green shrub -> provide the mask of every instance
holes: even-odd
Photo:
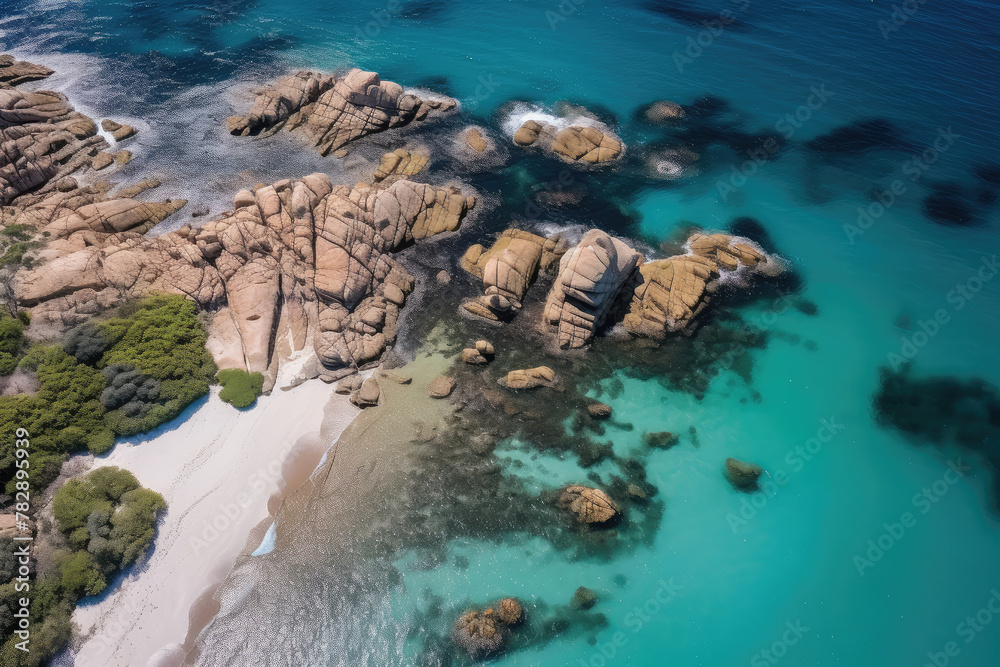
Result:
[[[14,371],[21,356],[23,345],[23,331],[25,324],[22,320],[5,315],[0,318],[0,376],[8,375]]]
[[[75,551],[64,555],[61,559],[61,572],[62,576],[61,583],[63,590],[73,594],[78,598],[101,593],[107,585],[101,570],[91,555],[86,551]]]
[[[241,369],[226,369],[218,372],[218,379],[223,388],[219,395],[222,400],[227,402],[238,408],[244,408],[252,405],[261,394],[265,377],[259,372],[250,373]]]

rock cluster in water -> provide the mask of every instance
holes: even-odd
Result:
[[[508,597],[500,600],[493,606],[482,611],[473,609],[463,613],[456,622],[452,630],[453,641],[475,659],[481,659],[501,652],[507,643],[511,629],[521,623],[524,618],[523,606],[517,598]]]
[[[285,128],[306,137],[323,156],[339,150],[351,142],[370,134],[401,126],[456,109],[457,101],[446,97],[423,99],[414,94],[405,92],[399,84],[381,80],[377,73],[353,69],[341,77],[304,71],[288,76],[258,90],[250,111],[245,116],[233,116],[226,120],[229,130],[234,135],[271,135]]]
[[[526,120],[516,131],[513,137],[514,144],[522,147],[533,146],[539,147],[567,162],[590,164],[598,164],[612,162],[620,157],[624,149],[624,144],[608,128],[601,129],[593,125],[571,125],[560,130],[551,124],[534,120]]]
[[[618,505],[602,490],[580,485],[571,485],[564,488],[557,501],[559,507],[566,509],[573,513],[578,522],[593,526],[609,525],[620,519],[621,511]]]

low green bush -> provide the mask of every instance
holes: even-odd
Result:
[[[218,372],[218,379],[223,388],[220,393],[220,398],[238,408],[245,408],[253,404],[262,392],[265,377],[259,372],[250,373],[241,369],[225,369]]]

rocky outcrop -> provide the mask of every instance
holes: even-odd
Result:
[[[7,54],[0,54],[0,88],[16,86],[20,84],[46,78],[55,72],[46,67],[23,61],[19,61]]]
[[[108,147],[106,141],[97,134],[97,127],[91,119],[73,110],[64,95],[49,91],[24,92],[12,87],[0,88],[0,206],[9,204],[16,198],[30,191],[34,196],[25,205],[39,201],[46,194],[54,190],[57,182],[82,167],[87,166],[100,149]]]
[[[106,119],[101,122],[101,128],[106,132],[110,133],[117,143],[133,136],[138,132],[135,128],[126,124],[121,124],[109,119]]]
[[[755,463],[747,462],[730,457],[725,460],[725,469],[726,477],[737,490],[746,491],[751,491],[757,489],[757,481],[759,477],[763,472],[762,467]]]
[[[429,162],[429,158],[421,154],[401,148],[383,155],[373,177],[376,182],[382,181],[393,175],[408,176],[416,175],[424,169]]]
[[[497,320],[509,313],[515,313],[521,309],[524,296],[539,274],[549,269],[565,251],[561,236],[555,236],[548,239],[522,230],[507,229],[488,250],[477,244],[468,249],[461,260],[462,268],[483,281],[485,296],[464,302],[463,306],[467,311],[487,319]]]
[[[512,142],[521,147],[536,146],[567,162],[588,164],[592,165],[611,162],[618,159],[624,151],[624,143],[609,129],[598,124],[574,125],[559,129],[551,124],[528,119],[514,133]]]
[[[688,240],[689,253],[647,263],[640,267],[641,283],[635,288],[629,310],[622,321],[625,329],[633,334],[653,338],[663,338],[669,333],[685,330],[708,305],[722,271],[744,271],[748,276],[758,272],[774,276],[784,270],[783,262],[766,254],[748,240],[723,234],[707,234],[695,233]]]
[[[579,245],[567,252],[561,259],[558,275],[548,295],[543,317],[545,323],[556,326],[558,343],[561,348],[578,348],[588,342],[596,330],[608,320],[620,306],[620,294],[631,287],[636,269],[644,260],[642,255],[622,242],[595,228],[585,234]]]
[[[573,513],[578,522],[594,526],[610,525],[620,519],[621,513],[617,504],[602,490],[579,485],[571,485],[562,490],[557,502],[558,506]]]
[[[176,203],[153,204],[116,200],[64,211],[45,228],[55,239],[46,250],[47,265],[24,273],[19,282],[19,295],[28,305],[40,304],[43,311],[54,299],[88,288],[122,297],[160,291],[186,294],[206,310],[216,311],[212,328],[238,334],[242,368],[267,374],[272,367],[276,340],[288,341],[295,351],[311,344],[326,369],[356,368],[377,360],[396,334],[396,321],[414,280],[391,256],[392,251],[411,241],[458,227],[473,200],[459,193],[399,179],[387,188],[371,185],[333,186],[325,175],[315,174],[296,180],[287,180],[236,194],[233,211],[194,230],[188,227],[149,240],[140,234],[178,207]]]
[[[545,366],[541,366],[536,368],[511,371],[505,376],[497,380],[500,385],[509,389],[518,390],[532,389],[540,387],[550,387],[554,385],[556,376],[554,371],[550,368]]]
[[[286,77],[257,91],[254,104],[246,116],[232,116],[227,121],[229,132],[239,136],[272,134],[285,127],[306,137],[322,155],[327,155],[364,136],[429,118],[454,109],[458,105],[455,100],[443,96],[424,100],[411,93],[405,93],[400,85],[389,81],[382,81],[376,73],[353,69],[340,77],[303,71]]]
[[[598,601],[598,596],[593,590],[583,586],[579,586],[573,594],[570,604],[573,609],[582,609],[587,610],[593,607]]]
[[[475,609],[464,611],[452,628],[452,637],[456,644],[463,649],[473,658],[478,660],[501,652],[505,647],[510,635],[510,631],[524,620],[524,609],[518,598],[508,597],[500,600],[492,606],[482,611]]]
[[[483,340],[476,341],[475,347],[462,349],[461,357],[463,362],[469,364],[485,364],[491,362],[496,354],[493,345],[487,341]]]

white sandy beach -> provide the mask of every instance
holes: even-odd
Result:
[[[286,392],[276,388],[270,396],[262,396],[253,408],[241,412],[218,399],[218,387],[193,411],[146,436],[120,441],[107,456],[96,459],[95,466],[115,465],[132,471],[142,485],[162,494],[168,504],[147,563],[136,567],[101,602],[79,606],[72,616],[86,640],[74,656],[77,667],[123,667],[180,665],[191,607],[222,580],[244,546],[251,531],[268,516],[268,499],[283,487],[289,474],[299,484],[303,478],[302,465],[314,466],[320,456],[358,412],[346,396],[334,394],[333,387],[314,379]],[[317,438],[326,412],[328,429],[332,426],[330,442],[320,443]]]

